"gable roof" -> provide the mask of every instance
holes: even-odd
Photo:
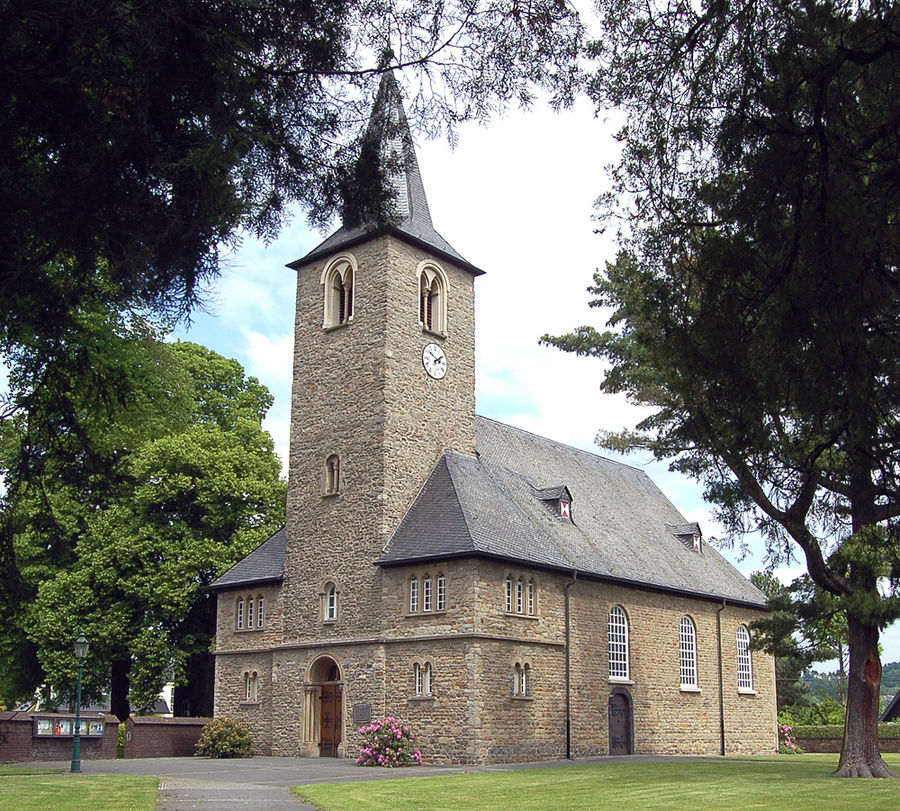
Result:
[[[251,585],[280,582],[283,578],[285,546],[286,540],[286,529],[284,526],[249,554],[225,572],[209,586],[210,590],[221,590]]]
[[[391,234],[428,250],[477,275],[484,273],[464,259],[434,228],[412,138],[398,85],[393,73],[389,71],[383,74],[364,140],[375,144],[372,154],[376,155],[387,165],[395,168],[386,181],[394,195],[392,217],[389,223],[348,223],[346,212],[342,226],[305,256],[289,264],[290,268],[297,269],[315,260],[353,246],[380,234]],[[362,177],[372,176],[370,171],[357,173]]]
[[[646,588],[764,607],[766,598],[712,547],[704,543],[699,553],[685,545],[680,536],[700,528],[683,517],[643,471],[479,416],[477,420],[477,458],[447,450],[438,462],[412,506],[386,546],[377,563],[388,566],[424,560],[475,555],[533,565]],[[560,493],[563,486],[571,493],[573,521],[563,517],[540,495]]]

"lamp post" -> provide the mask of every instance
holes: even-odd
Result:
[[[74,652],[78,665],[78,673],[76,699],[74,739],[73,748],[73,757],[70,771],[74,773],[81,771],[80,748],[80,717],[82,674],[83,662],[88,653],[89,643],[82,633],[80,634],[74,643]]]

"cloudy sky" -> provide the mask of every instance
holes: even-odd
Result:
[[[588,308],[586,288],[596,269],[615,256],[614,234],[597,235],[593,202],[606,187],[604,167],[616,158],[615,119],[595,117],[587,104],[556,114],[543,107],[508,114],[485,127],[474,125],[463,127],[455,151],[442,141],[420,142],[416,149],[435,227],[463,257],[487,272],[476,281],[476,392],[478,413],[583,449],[598,452],[594,440],[597,430],[633,427],[643,413],[620,397],[599,393],[603,365],[597,360],[576,358],[537,344],[542,333],[559,334],[585,323],[603,327],[604,312]],[[209,294],[207,312],[196,312],[192,326],[177,333],[242,362],[248,373],[259,378],[276,398],[266,423],[286,464],[288,443],[295,276],[285,265],[309,252],[326,234],[309,230],[299,213],[274,243],[265,246],[248,238],[228,260],[228,267]],[[645,468],[687,519],[698,521],[706,537],[720,534],[700,496],[700,486],[660,465],[630,456],[624,461]],[[900,625],[896,625],[883,636],[884,662],[900,661]],[[763,567],[762,547],[755,543],[751,555],[739,561],[726,549],[722,551],[746,574]],[[779,573],[787,581],[803,571],[800,566]]]

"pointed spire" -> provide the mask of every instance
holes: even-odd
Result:
[[[294,269],[315,259],[382,233],[392,233],[446,257],[479,275],[483,272],[471,265],[438,234],[433,225],[411,133],[408,123],[399,86],[392,71],[387,71],[382,76],[352,179],[343,192],[342,227],[302,259],[289,264]]]

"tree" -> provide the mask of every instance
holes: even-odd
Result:
[[[892,776],[878,752],[879,631],[900,615],[898,432],[900,319],[898,255],[900,138],[900,9],[896,3],[813,2],[797,5],[774,0],[648,5],[602,2],[605,17],[604,44],[595,46],[603,66],[591,85],[598,103],[619,103],[628,113],[621,154],[607,211],[623,218],[622,249],[616,261],[594,275],[593,304],[614,308],[607,333],[587,327],[547,341],[566,350],[607,359],[611,365],[602,386],[655,409],[634,431],[601,437],[607,447],[644,448],[700,481],[732,535],[758,529],[766,540],[770,563],[801,553],[811,578],[846,613],[849,633],[848,707],[839,776]]]
[[[434,133],[515,102],[528,103],[532,86],[549,86],[558,104],[569,100],[579,76],[576,62],[582,34],[577,12],[559,0],[391,0],[381,3],[311,0],[156,0],[150,4],[117,1],[9,0],[0,5],[0,163],[0,350],[67,329],[84,300],[99,297],[110,307],[136,306],[168,315],[186,314],[218,269],[218,248],[245,230],[270,238],[291,206],[298,203],[318,224],[327,220],[340,202],[339,192],[374,92],[373,74],[389,70],[402,71],[412,91],[410,114],[422,127]]]
[[[839,663],[838,697],[841,705],[845,705],[845,656],[847,627],[845,616],[835,605],[831,595],[815,585],[808,576],[801,576],[789,586],[782,584],[770,571],[757,571],[750,576],[750,581],[766,595],[769,615],[752,623],[754,634],[753,645],[770,653],[775,657],[776,680],[778,709],[808,705],[809,686],[802,679],[805,670],[814,662],[837,659]]]
[[[31,664],[18,669],[31,678],[17,685],[20,692],[42,679],[65,691],[72,683],[75,670],[68,643],[81,631],[91,640],[91,656],[85,671],[85,694],[94,696],[110,687],[113,712],[127,718],[131,704],[141,709],[152,704],[170,668],[180,682],[208,656],[215,633],[215,600],[205,589],[214,578],[256,546],[283,523],[285,487],[269,435],[260,426],[272,396],[253,378],[246,378],[240,365],[192,343],[164,344],[155,339],[129,348],[129,362],[155,371],[133,406],[117,408],[107,421],[93,425],[70,445],[78,454],[104,449],[102,475],[91,478],[82,470],[61,481],[55,477],[71,463],[58,444],[46,444],[40,476],[32,465],[29,477],[15,479],[4,510],[11,528],[20,597],[2,648],[4,659]],[[197,711],[211,711],[211,683],[194,685],[190,706]],[[25,447],[29,426],[20,418],[15,425],[4,424],[4,437],[20,437],[11,459]],[[34,521],[49,506],[52,524]],[[97,421],[97,409],[86,408],[84,412]],[[81,390],[75,402],[88,396]],[[122,358],[121,347],[111,353]],[[16,656],[15,643],[24,645]]]

